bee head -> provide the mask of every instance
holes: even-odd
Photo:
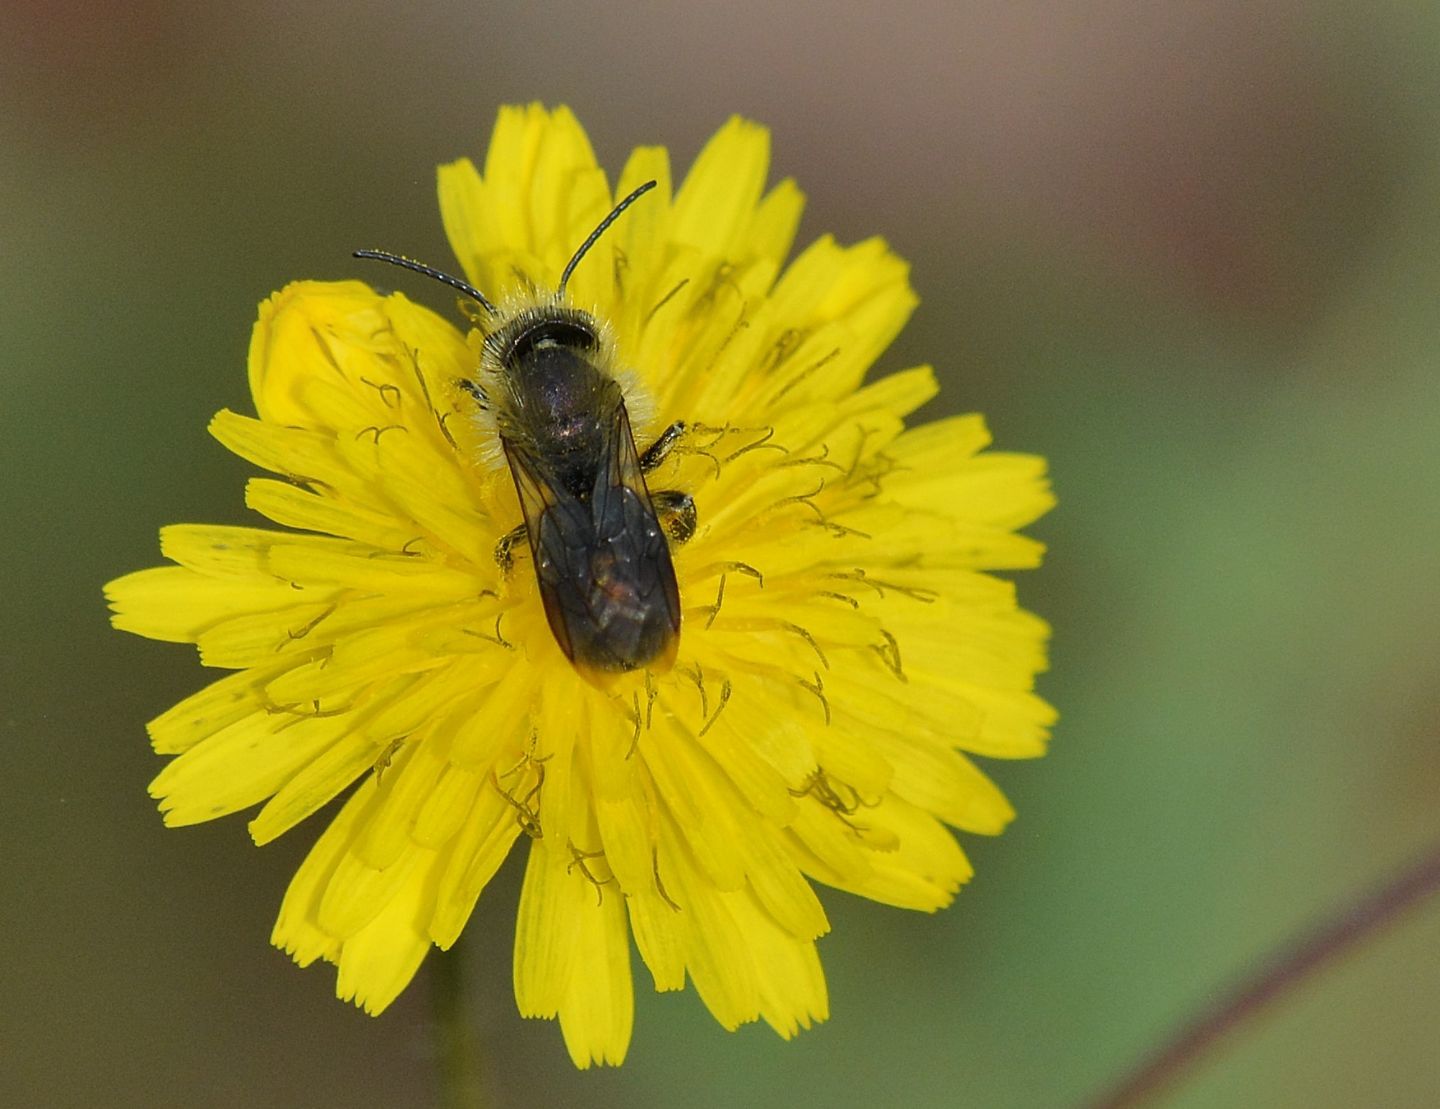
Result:
[[[564,348],[586,357],[599,353],[602,343],[600,327],[589,313],[577,308],[557,304],[533,306],[519,310],[485,338],[485,355],[497,364],[512,369],[531,361],[538,352]]]

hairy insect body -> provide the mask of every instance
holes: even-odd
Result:
[[[524,309],[505,326],[484,339],[480,381],[486,403],[509,460],[512,451],[542,461],[572,495],[588,494],[606,435],[598,417],[624,403],[619,384],[608,370],[608,356],[594,323],[579,310],[557,307]]]
[[[643,668],[662,669],[674,660],[680,624],[678,589],[667,540],[646,487],[621,387],[606,369],[610,360],[597,324],[585,313],[568,307],[552,306],[523,310],[485,340],[480,387],[500,440],[519,498],[547,620],[560,647],[581,671],[599,675]]]

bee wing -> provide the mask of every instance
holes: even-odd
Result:
[[[590,507],[596,535],[603,542],[608,543],[618,558],[633,568],[635,587],[646,597],[657,599],[664,607],[664,617],[672,636],[679,631],[681,616],[677,582],[667,543],[645,484],[625,405],[621,403],[617,409],[605,455],[605,467],[597,476]]]
[[[541,461],[518,445],[506,443],[505,451],[526,525],[527,537],[548,622],[559,645],[568,658],[575,658],[571,628],[576,608],[575,583],[581,579],[586,558],[589,512],[585,505],[563,488]]]
[[[620,403],[605,428],[588,499],[569,491],[545,461],[518,444],[506,444],[507,456],[525,519],[539,589],[550,627],[561,650],[584,672],[616,672],[652,665],[662,668],[674,660],[681,619],[678,586],[667,542],[645,486],[625,407]]]

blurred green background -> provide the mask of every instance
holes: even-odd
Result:
[[[375,243],[445,263],[432,167],[482,150],[498,103],[536,98],[573,105],[612,170],[634,143],[666,143],[680,166],[733,110],[774,128],[776,176],[795,175],[811,199],[802,236],[883,234],[910,260],[923,305],[881,369],[934,360],[946,386],[932,412],[986,411],[1001,447],[1048,454],[1062,505],[1033,531],[1052,545],[1047,567],[1021,578],[1021,598],[1055,624],[1053,670],[1041,687],[1063,712],[1051,757],[991,767],[1021,815],[1000,841],[968,842],[979,875],[947,913],[916,917],[827,893],[832,1020],[786,1045],[764,1028],[723,1033],[692,993],[654,996],[643,977],[630,1060],[619,1071],[574,1072],[555,1026],[515,1016],[509,970],[518,869],[508,866],[479,906],[464,952],[492,1095],[501,1106],[1077,1106],[1257,961],[1440,838],[1440,651],[1440,7],[1413,3],[928,2],[563,5],[452,2],[188,5],[9,2],[0,11],[1,497],[8,530],[0,732],[0,1104],[20,1106],[424,1106],[435,1102],[425,975],[378,1021],[333,1000],[331,970],[298,971],[266,942],[280,896],[315,827],[256,851],[240,819],[167,833],[144,790],[157,770],[142,723],[202,682],[192,652],[110,632],[98,590],[105,579],[158,561],[155,530],[168,521],[243,522],[244,466],[205,435],[215,409],[248,409],[243,361],[256,302],[290,279],[369,276],[348,252]],[[1414,1106],[1440,1104],[1440,903],[1267,1010],[1161,1100],[1167,1106]]]

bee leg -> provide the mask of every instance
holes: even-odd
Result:
[[[682,421],[676,421],[666,428],[654,442],[640,456],[639,463],[642,473],[649,473],[661,464],[687,429],[687,425]]]
[[[519,544],[526,541],[528,537],[526,524],[522,523],[502,536],[497,542],[494,549],[494,558],[504,574],[508,574],[513,567],[513,550]]]
[[[683,491],[668,490],[651,493],[651,499],[660,523],[671,540],[677,543],[684,543],[694,535],[697,525],[696,508],[692,497]]]

